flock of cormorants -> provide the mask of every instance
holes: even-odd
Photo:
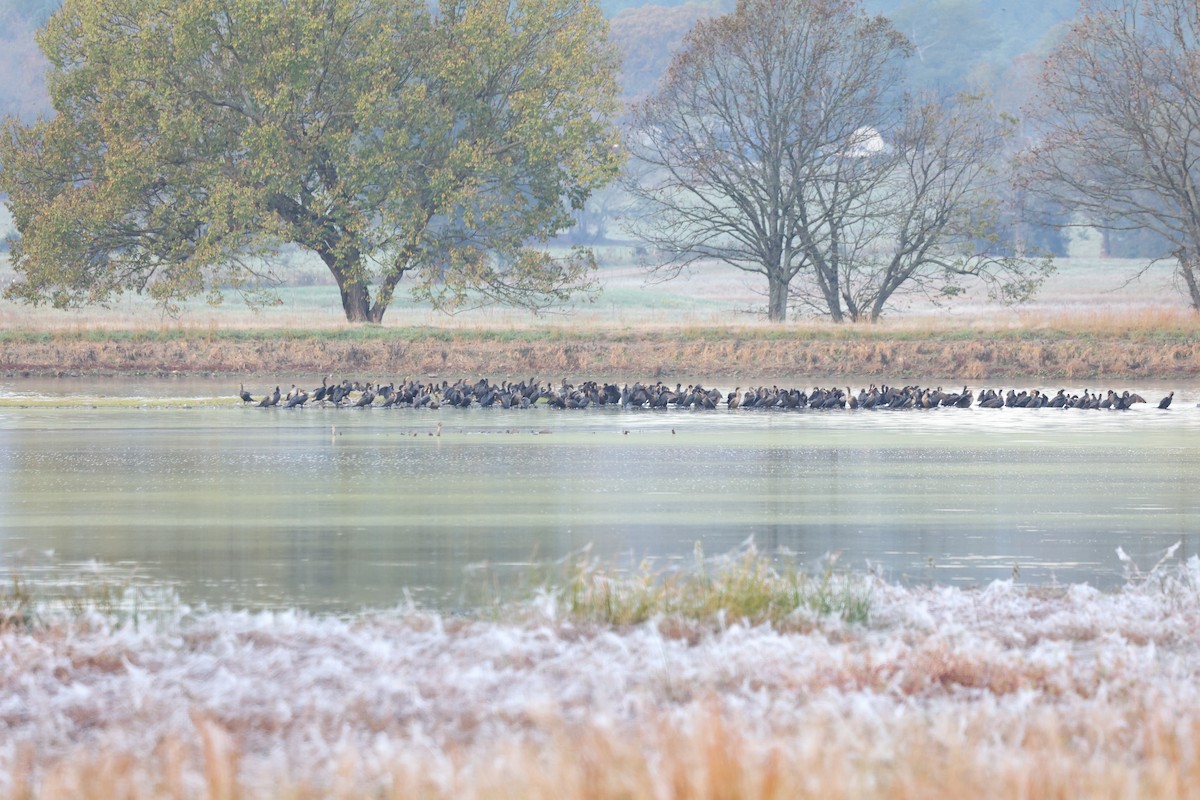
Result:
[[[587,381],[575,386],[564,381],[559,387],[533,380],[495,384],[487,380],[427,383],[410,380],[387,384],[346,380],[331,385],[326,377],[321,386],[308,392],[294,386],[284,395],[278,386],[256,401],[242,384],[238,395],[243,403],[262,407],[301,408],[310,403],[323,406],[363,408],[411,408],[470,407],[531,408],[541,403],[550,408],[581,409],[593,406],[615,406],[623,408],[752,409],[929,409],[937,407],[970,408],[1054,408],[1126,410],[1146,400],[1136,393],[1109,391],[1102,395],[1085,389],[1081,394],[1069,394],[1061,388],[1053,396],[1038,389],[1027,391],[984,389],[977,396],[965,385],[961,392],[912,385],[900,387],[870,385],[855,394],[847,387],[802,389],[760,386],[723,393],[697,385],[668,387],[662,383],[623,385]],[[1168,409],[1174,396],[1173,390],[1157,404],[1159,409]]]

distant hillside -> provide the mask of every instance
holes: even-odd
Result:
[[[43,76],[46,64],[35,42],[34,35],[36,30],[58,6],[59,2],[32,2],[28,0],[0,0],[0,116],[13,116],[26,121],[31,121],[40,115],[48,114],[51,109]]]
[[[1026,54],[1042,52],[1055,27],[1072,18],[1076,0],[865,0],[867,11],[891,17],[897,28],[913,41],[917,54],[911,64],[913,83],[953,90],[970,86],[990,88],[1011,98],[1005,105],[1016,111],[1026,92],[1023,85],[1035,73]],[[646,95],[663,73],[686,33],[700,19],[732,10],[736,0],[601,0],[602,8],[612,21],[612,38],[625,55],[622,83],[627,100]],[[0,0],[0,113],[29,121],[51,111],[42,74],[46,64],[35,44],[34,32],[60,4],[60,0]]]
[[[653,5],[663,8],[671,8],[683,5],[700,5],[715,8],[723,7],[727,10],[732,10],[734,4],[733,0],[663,0],[657,3],[649,3],[644,0],[601,0],[600,4],[606,16],[611,19],[617,17],[622,11]]]
[[[720,2],[707,0],[693,0],[689,2],[670,4],[642,4],[634,6],[626,1],[625,8],[614,14],[610,13],[610,37],[624,55],[622,78],[623,95],[628,100],[646,96],[666,69],[684,37],[698,20],[723,13]]]
[[[1028,68],[1029,55],[1043,52],[1059,26],[1073,17],[1077,0],[864,0],[869,13],[887,16],[913,43],[917,53],[910,63],[912,85],[934,87],[952,91],[968,88],[988,88],[1012,99],[1005,105],[1015,112],[1028,92],[1012,82],[1025,83],[1037,72]],[[681,2],[640,3],[635,0],[606,0],[601,4],[612,19],[612,38],[625,55],[623,86],[627,99],[645,96],[665,70],[687,31],[700,19],[732,10],[734,0],[688,0]]]
[[[869,11],[889,17],[897,28],[911,40],[917,52],[912,65],[912,79],[920,85],[938,85],[953,89],[969,84],[990,83],[988,76],[1007,70],[1021,54],[1045,49],[1048,36],[1055,36],[1057,26],[1074,17],[1077,0],[864,0]]]

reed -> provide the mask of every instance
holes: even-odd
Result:
[[[557,563],[535,562],[507,574],[485,564],[472,572],[468,586],[473,587],[465,599],[489,620],[508,624],[546,618],[593,627],[626,629],[652,621],[688,636],[736,625],[751,627],[766,625],[787,632],[810,631],[827,623],[862,625],[869,623],[874,579],[869,574],[848,572],[837,568],[837,555],[824,558],[810,571],[785,554],[771,558],[748,543],[736,552],[708,559],[697,542],[691,565],[661,565],[648,559],[629,569],[594,558],[589,548]]]
[[[177,618],[189,612],[170,587],[140,581],[135,575],[104,571],[78,570],[57,578],[31,579],[16,570],[5,575],[6,584],[0,591],[0,631],[20,631],[36,633],[60,631],[65,627],[99,621],[106,625],[129,625],[135,628],[146,620],[159,621]]]
[[[498,605],[491,620],[408,610],[340,620],[218,611],[153,623],[143,631],[73,619],[0,629],[0,716],[8,736],[0,751],[0,798],[428,798],[585,800],[763,798],[1189,798],[1200,780],[1200,708],[1194,683],[1200,560],[1179,561],[1177,544],[1142,567],[1121,550],[1129,584],[1113,594],[1078,586],[1031,589],[1005,581],[977,590],[895,587],[868,575],[846,575],[831,558],[810,573],[747,548],[724,557],[697,557],[686,569],[605,567],[587,555],[527,572],[528,601]],[[12,594],[35,607],[27,586]]]
[[[781,331],[717,327],[708,334],[649,328],[611,338],[601,329],[502,330],[472,329],[354,328],[323,334],[315,330],[209,331],[188,335],[177,332],[127,331],[111,335],[0,332],[0,370],[11,375],[219,373],[242,376],[290,374],[308,376],[337,372],[345,377],[386,380],[407,375],[435,374],[452,379],[553,377],[580,380],[730,381],[741,385],[796,380],[839,381],[864,378],[891,383],[1039,379],[1070,381],[1104,379],[1191,378],[1200,375],[1200,337],[1182,329],[1114,329],[1111,335],[1064,331],[970,332],[969,336],[945,336],[904,328],[808,332],[793,327]]]
[[[1116,699],[1082,709],[1046,699],[1016,715],[996,705],[987,687],[972,688],[979,700],[955,703],[951,714],[935,692],[914,701],[930,707],[923,714],[901,708],[877,718],[844,718],[818,704],[800,722],[764,727],[762,720],[713,694],[689,699],[681,675],[678,694],[666,696],[667,706],[622,723],[606,712],[577,720],[548,711],[520,721],[509,740],[486,737],[438,745],[419,735],[390,740],[387,757],[356,747],[329,753],[329,778],[319,781],[247,768],[262,736],[202,714],[193,716],[194,738],[169,738],[138,758],[117,746],[98,746],[67,760],[31,753],[9,773],[7,798],[126,798],[409,798],[491,800],[514,797],[553,800],[776,798],[1125,798],[1191,797],[1200,773],[1197,747],[1200,725],[1194,710],[1144,707],[1145,697]],[[343,725],[360,727],[367,721],[348,716]]]

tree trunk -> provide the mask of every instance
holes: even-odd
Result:
[[[355,323],[380,323],[390,298],[390,289],[396,281],[390,281],[388,294],[385,298],[382,293],[372,305],[370,287],[360,275],[357,250],[348,255],[342,255],[326,249],[317,249],[318,254],[329,269],[338,285],[343,308],[348,322]]]
[[[769,279],[768,319],[772,322],[783,322],[786,318],[788,295],[788,284],[780,277],[772,275]]]
[[[379,320],[372,319],[369,288],[362,280],[342,282],[339,278],[339,287],[343,308],[348,321],[353,323],[376,322]],[[381,310],[379,317],[383,316]]]
[[[1195,310],[1200,311],[1200,276],[1197,271],[1200,266],[1200,261],[1194,253],[1187,251],[1180,251],[1176,254],[1178,261],[1178,269],[1187,287],[1191,306]]]
[[[839,293],[839,282],[837,266],[826,260],[823,253],[814,254],[810,251],[809,255],[813,262],[813,267],[818,287],[824,300],[832,321],[840,324],[843,320],[843,315]]]
[[[387,280],[383,286],[379,286],[374,303],[371,299],[370,288],[363,280],[339,280],[339,289],[346,317],[349,322],[380,324],[390,302],[392,289],[405,270],[400,270],[394,278]]]

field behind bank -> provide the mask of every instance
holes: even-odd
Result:
[[[668,281],[648,272],[635,248],[623,246],[598,247],[598,291],[570,305],[538,315],[509,308],[467,309],[453,315],[434,311],[412,300],[402,282],[382,327],[488,328],[629,328],[695,326],[769,326],[765,319],[765,280],[715,262],[702,265]],[[1056,260],[1056,270],[1033,301],[1020,307],[1006,307],[976,290],[950,304],[939,305],[924,297],[903,298],[877,327],[900,330],[970,329],[984,331],[1018,327],[1076,327],[1098,329],[1127,325],[1155,327],[1192,319],[1184,296],[1174,284],[1172,261],[1147,266],[1143,261],[1095,258],[1065,258]],[[347,327],[336,287],[322,265],[298,254],[284,257],[277,270],[288,282],[274,291],[274,304],[258,310],[248,308],[235,293],[215,308],[198,299],[184,304],[178,316],[165,314],[147,299],[133,294],[120,298],[108,308],[94,307],[69,311],[35,308],[0,299],[0,329],[28,331],[207,329],[322,329]],[[807,329],[829,326],[824,319],[794,313],[784,328]],[[16,279],[5,255],[0,253],[0,287]]]

